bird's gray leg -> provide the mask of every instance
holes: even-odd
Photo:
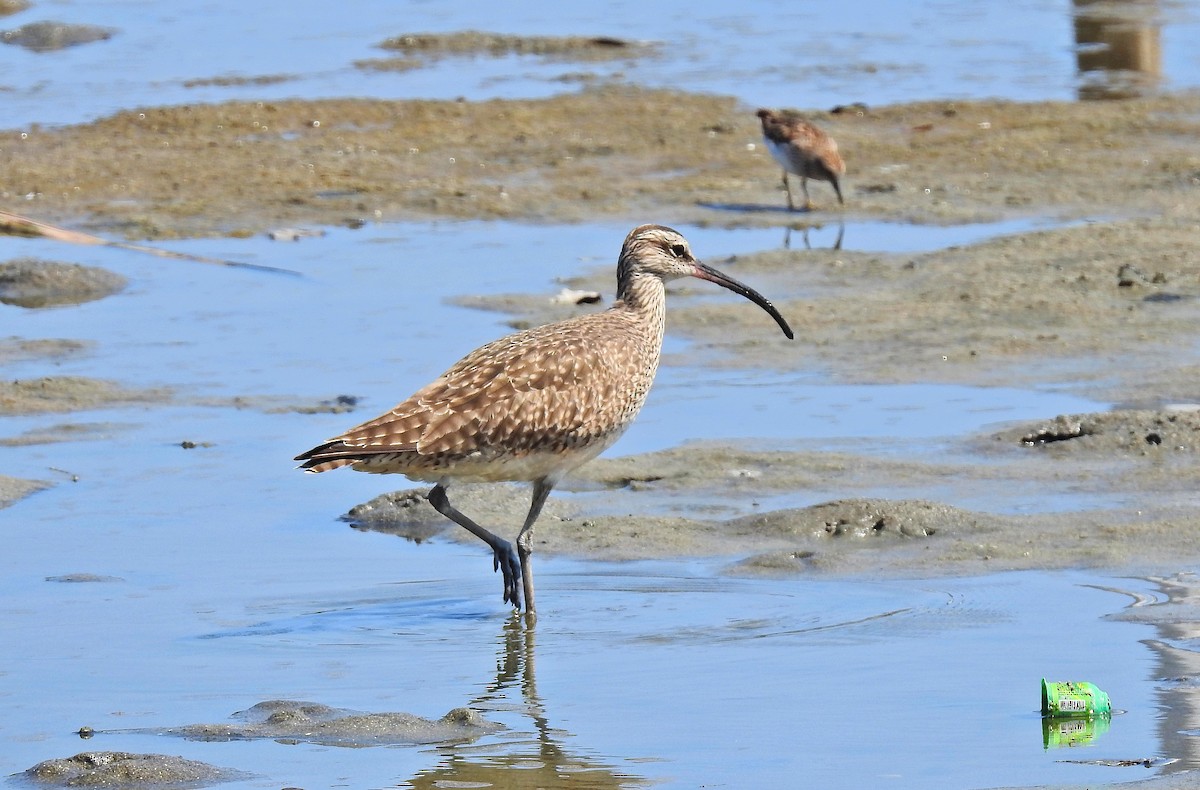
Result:
[[[788,174],[787,170],[782,170],[782,181],[787,193],[788,207],[789,211],[794,211],[795,209],[790,188],[790,184],[788,178]]]
[[[530,560],[532,552],[533,527],[554,484],[544,479],[534,481],[531,505],[523,526],[518,535],[516,540],[520,563],[520,569],[527,615],[531,622],[536,618],[533,578]]]
[[[427,494],[427,499],[437,511],[481,539],[492,548],[494,555],[494,570],[501,570],[504,582],[504,602],[513,604],[519,609],[521,605],[518,584],[520,580],[522,561],[518,559],[512,544],[502,539],[474,522],[451,505],[443,485],[438,484]]]
[[[807,178],[805,175],[801,175],[802,190],[804,195],[804,206],[806,210],[810,210],[813,208],[813,204],[810,198],[807,188]]]

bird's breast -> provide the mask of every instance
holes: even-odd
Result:
[[[764,141],[767,148],[772,157],[780,166],[786,170],[792,170],[795,166],[791,157],[790,147],[787,143],[783,143],[764,137]]]

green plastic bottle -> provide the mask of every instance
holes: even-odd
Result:
[[[1047,717],[1106,717],[1111,715],[1111,706],[1108,694],[1089,682],[1049,682],[1043,678],[1041,682],[1042,716]]]

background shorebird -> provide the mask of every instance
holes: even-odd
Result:
[[[844,205],[839,179],[845,172],[845,165],[839,153],[836,141],[825,132],[793,112],[787,111],[776,112],[768,109],[759,109],[756,114],[761,120],[764,139],[771,154],[783,169],[783,181],[787,194],[789,210],[795,210],[788,178],[789,173],[800,176],[805,201],[804,208],[810,211],[813,207],[807,188],[807,178],[831,182],[840,203]]]
[[[489,544],[503,579],[503,599],[520,609],[523,591],[526,611],[534,614],[534,592],[530,560],[533,526],[551,489],[570,471],[612,445],[632,422],[645,401],[658,366],[665,327],[665,282],[689,276],[713,282],[753,301],[772,316],[790,340],[794,333],[773,305],[759,293],[694,258],[688,243],[676,230],[656,225],[642,225],[628,233],[617,264],[617,300],[609,309],[518,332],[478,348],[392,410],[295,457],[303,469],[316,473],[347,466],[362,472],[403,474],[414,480],[435,483],[427,498],[436,510]],[[517,547],[474,522],[451,505],[445,489],[452,482],[530,481],[533,485],[532,503],[516,541]]]

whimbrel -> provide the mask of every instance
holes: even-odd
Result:
[[[295,457],[306,471],[321,472],[345,466],[370,473],[399,473],[417,481],[435,483],[426,497],[437,511],[486,542],[503,577],[503,599],[520,609],[523,592],[526,613],[535,613],[531,560],[533,526],[551,489],[570,471],[610,447],[633,421],[645,401],[658,367],[665,326],[665,282],[689,276],[713,282],[753,301],[771,315],[790,340],[793,331],[774,306],[758,292],[695,259],[685,238],[672,228],[645,224],[629,232],[617,263],[617,300],[609,309],[518,332],[478,348],[392,410]],[[517,548],[457,510],[449,501],[446,487],[455,482],[527,481],[533,484],[532,502],[515,542]]]
[[[839,153],[836,141],[822,130],[793,112],[787,111],[775,112],[768,109],[759,109],[756,114],[761,120],[764,139],[770,153],[783,169],[782,179],[787,193],[789,211],[795,209],[788,179],[789,173],[800,176],[805,200],[804,208],[810,211],[813,207],[807,188],[807,178],[831,182],[840,204],[844,204],[839,179],[845,172],[845,165]]]

